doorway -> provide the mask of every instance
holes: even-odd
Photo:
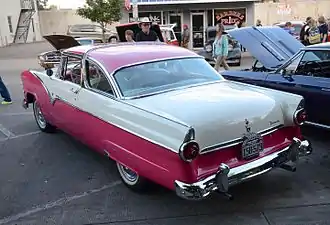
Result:
[[[191,13],[191,23],[192,39],[192,48],[203,48],[204,44],[205,30],[205,14],[206,13],[202,12]]]
[[[177,39],[180,44],[181,44],[181,38],[182,34],[181,36],[182,30],[182,13],[174,13],[170,12],[169,15],[168,20],[169,24],[176,24],[176,25],[173,29]]]

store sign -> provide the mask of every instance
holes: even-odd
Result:
[[[160,24],[161,22],[161,12],[139,12],[138,15],[139,18],[148,17],[150,21],[154,22],[152,23],[156,23]],[[129,13],[129,20],[130,22],[134,22],[135,21],[133,17],[133,14],[131,13]]]
[[[286,4],[284,6],[284,4],[282,5],[278,5],[277,8],[277,14],[282,15],[290,15],[292,11],[292,9],[290,5]]]
[[[225,25],[232,25],[236,23],[238,21],[244,22],[246,18],[246,10],[244,9],[234,9],[230,10],[226,9],[216,9],[218,10],[214,10],[215,17],[215,21],[218,23],[221,23]]]

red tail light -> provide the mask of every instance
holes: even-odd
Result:
[[[185,143],[180,147],[179,154],[181,159],[186,162],[190,162],[196,158],[199,154],[199,146],[197,142],[193,141],[190,141]]]
[[[302,125],[306,122],[307,118],[307,114],[304,108],[302,108],[298,110],[294,113],[294,122],[298,125]]]

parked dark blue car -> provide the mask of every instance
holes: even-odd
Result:
[[[247,27],[228,31],[228,32],[246,48],[257,60],[254,64],[251,69],[240,71],[225,71],[221,73],[227,79],[275,89],[289,92],[301,95],[305,98],[305,106],[308,116],[308,120],[307,124],[319,127],[330,129],[330,43],[319,44],[306,47],[281,28],[275,27]]]

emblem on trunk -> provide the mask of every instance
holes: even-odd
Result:
[[[245,120],[245,124],[246,132],[250,133],[249,132],[251,131],[251,126],[250,128],[249,122],[246,118]]]

